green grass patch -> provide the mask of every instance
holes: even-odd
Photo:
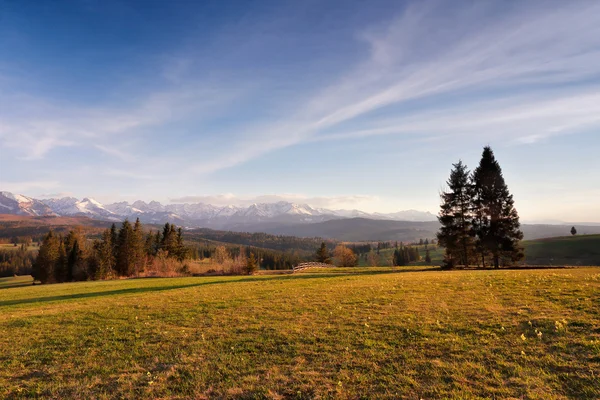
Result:
[[[0,398],[390,398],[491,398],[600,399],[600,268],[547,270],[449,271],[418,267],[370,268],[308,270],[299,274],[240,277],[164,278],[40,285],[0,290]]]
[[[0,289],[12,288],[26,286],[32,286],[33,282],[33,278],[29,275],[24,276],[6,277],[0,277]]]
[[[600,235],[577,235],[570,236],[524,241],[523,245],[525,249],[526,262],[530,264],[559,265],[600,265]]]
[[[427,265],[441,265],[444,257],[444,248],[431,244],[426,247],[423,245],[409,245],[412,247],[418,249],[421,261],[417,262],[411,262],[410,265],[426,266]],[[393,255],[395,248],[381,249],[378,256],[378,265],[392,265]],[[368,263],[366,255],[359,258],[359,266],[367,266]],[[431,263],[426,263],[425,261],[426,249],[430,250]]]
[[[0,250],[10,250],[15,251],[20,250],[21,246],[21,243],[16,246],[13,244],[0,243]],[[27,246],[27,251],[38,251],[39,249],[39,245],[38,247],[37,243],[30,244],[32,245]]]

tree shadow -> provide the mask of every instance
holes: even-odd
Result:
[[[386,271],[380,271],[341,272],[335,273],[314,273],[306,272],[295,274],[251,277],[236,279],[222,279],[206,281],[206,277],[189,279],[201,279],[205,281],[195,283],[169,286],[161,286],[141,287],[121,289],[106,291],[101,291],[42,297],[0,301],[0,307],[67,300],[84,299],[130,294],[139,294],[151,292],[158,292],[198,287],[219,284],[244,283],[251,282],[257,283],[269,281],[301,280],[330,278],[346,276],[376,275],[395,274],[405,272],[420,272],[437,271],[434,269],[427,270],[401,269]]]

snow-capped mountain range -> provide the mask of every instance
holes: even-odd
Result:
[[[403,211],[388,214],[378,213],[368,213],[357,210],[333,210],[314,208],[308,205],[285,202],[253,204],[247,207],[231,206],[217,206],[201,203],[168,204],[164,205],[156,201],[146,202],[139,200],[132,203],[120,202],[105,205],[91,198],[78,199],[73,197],[38,199],[8,192],[0,192],[0,213],[37,216],[86,216],[91,218],[112,221],[121,221],[126,218],[132,219],[137,218],[146,223],[159,223],[170,222],[189,227],[206,227],[220,229],[229,229],[259,223],[311,223],[337,219],[361,217],[366,218],[405,221],[435,221],[436,217],[432,213],[413,210]]]

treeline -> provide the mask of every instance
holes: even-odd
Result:
[[[191,244],[189,248],[189,252],[190,258],[197,260],[210,259],[214,260],[216,263],[225,265],[236,261],[240,264],[244,264],[246,259],[254,255],[257,266],[262,269],[273,270],[278,270],[291,269],[300,262],[307,260],[307,257],[301,255],[296,252],[284,252],[251,246],[246,246],[202,245],[195,245]],[[238,261],[241,257],[242,261]]]
[[[241,232],[221,231],[203,228],[186,231],[186,237],[189,241],[198,242],[205,240],[262,248],[283,251],[299,250],[306,254],[311,253],[315,247],[319,246],[323,239],[319,238],[303,238],[291,236],[275,235],[264,233],[253,233]],[[335,241],[326,241],[334,246],[335,246]]]
[[[421,257],[419,253],[419,248],[411,246],[406,246],[401,243],[396,247],[393,254],[392,261],[393,266],[405,266],[412,262],[416,262],[421,261]],[[425,260],[427,262],[431,262],[428,249],[425,249],[426,253]]]
[[[334,264],[341,267],[354,267],[358,265],[358,258],[353,249],[342,244],[337,245],[334,250],[330,252],[325,242],[322,242],[314,256],[314,261],[326,264]]]
[[[37,251],[28,250],[27,245],[23,243],[19,245],[14,249],[0,249],[0,277],[6,277],[16,275],[30,275],[32,271],[32,267],[35,261]]]
[[[182,229],[166,223],[162,231],[145,233],[142,225],[138,218],[133,225],[126,219],[118,230],[114,224],[103,232],[99,240],[89,241],[81,230],[72,230],[66,235],[59,235],[50,230],[44,237],[32,269],[33,278],[44,283],[63,282],[137,276],[144,274],[163,273],[167,270],[179,269],[184,270],[186,266],[181,262],[189,256],[189,249],[183,244]]]
[[[476,265],[484,267],[490,264],[497,268],[501,265],[511,265],[525,257],[519,243],[524,236],[520,229],[519,217],[514,205],[513,197],[509,192],[500,167],[490,147],[484,148],[479,166],[471,174],[461,160],[453,166],[448,183],[449,190],[441,194],[442,205],[438,219],[442,226],[437,236],[440,245],[445,248],[444,266],[450,268],[460,265]]]

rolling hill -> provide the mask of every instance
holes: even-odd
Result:
[[[434,239],[440,223],[433,221],[422,222],[378,220],[363,218],[352,218],[348,219],[331,220],[318,223],[289,225],[265,224],[254,227],[258,230],[268,233],[305,237],[320,237],[345,241],[397,241],[410,242],[426,238]],[[564,236],[569,233],[572,225],[536,225],[524,224],[520,227],[524,233],[524,240],[533,240],[543,238]],[[582,226],[576,225],[579,234],[600,234],[600,226]]]
[[[558,265],[600,265],[600,235],[578,235],[574,236],[567,236],[526,241],[522,242],[525,248],[526,263],[531,264]]]

